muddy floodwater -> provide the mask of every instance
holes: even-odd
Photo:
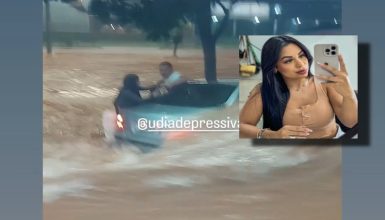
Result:
[[[151,219],[168,220],[193,219],[212,220],[218,219],[273,220],[308,220],[341,219],[340,171],[341,161],[341,147],[299,146],[252,146],[250,140],[238,140],[238,132],[188,132],[169,140],[160,148],[144,153],[134,144],[107,144],[103,138],[102,116],[104,111],[113,109],[112,102],[121,84],[121,80],[126,73],[137,73],[144,85],[151,85],[161,78],[157,71],[158,63],[165,60],[172,62],[177,70],[190,79],[204,78],[203,73],[202,51],[197,49],[181,50],[178,58],[170,57],[171,51],[162,49],[133,47],[115,48],[102,48],[56,49],[52,57],[44,55],[43,91],[44,101],[44,152],[43,171],[44,181],[43,192],[45,220],[103,220]],[[218,78],[238,78],[238,54],[231,49],[218,49]],[[202,119],[237,117],[238,105],[215,112],[208,112],[201,115]]]

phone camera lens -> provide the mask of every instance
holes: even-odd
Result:
[[[330,49],[328,49],[324,50],[328,53],[330,52]]]
[[[328,63],[326,62],[323,64],[328,65]]]
[[[331,52],[332,55],[336,55],[336,52],[334,51]]]
[[[331,49],[334,50],[336,49],[336,46],[332,46]]]

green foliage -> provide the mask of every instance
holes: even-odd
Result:
[[[127,0],[93,0],[90,5],[89,9],[90,13],[97,16],[99,20],[106,24],[110,23],[124,25],[130,23],[147,33],[147,38],[151,40],[169,39],[171,31],[184,25],[188,19],[193,19],[194,13],[194,4],[202,0],[195,1],[187,0],[142,0],[135,2]]]
[[[186,16],[191,13],[188,2],[179,0],[165,0],[161,1],[147,0],[143,0],[139,3],[133,5],[131,13],[134,23],[138,27],[143,30],[148,34],[148,38],[153,40],[157,40],[161,38],[166,38],[167,40],[170,36],[170,31],[179,26],[187,21]]]
[[[89,8],[89,13],[98,17],[100,21],[106,24],[111,24],[109,23],[124,25],[130,22],[131,21],[130,16],[132,4],[130,1],[120,0],[93,0],[90,5]]]

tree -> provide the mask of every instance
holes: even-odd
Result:
[[[142,0],[135,2],[127,0],[92,0],[90,7],[90,12],[98,17],[102,22],[109,23],[118,23],[122,25],[132,23],[147,33],[147,38],[153,40],[170,39],[170,31],[181,26],[181,24],[185,23],[189,20],[193,22],[197,28],[203,50],[204,58],[204,65],[205,77],[208,82],[214,82],[217,80],[216,71],[216,51],[215,47],[217,41],[227,24],[229,19],[229,13],[232,6],[237,0],[227,1],[231,4],[227,9],[224,4],[219,0]],[[213,28],[212,19],[211,6],[218,3],[223,10],[225,15],[218,24],[217,28]]]
[[[215,46],[217,41],[227,24],[229,19],[229,13],[231,8],[227,8],[222,4],[220,0],[215,1],[196,0],[198,1],[193,1],[195,5],[194,6],[195,22],[198,28],[199,34],[203,49],[204,54],[205,66],[205,74],[207,82],[217,81],[216,72],[216,50]],[[212,2],[217,3],[221,6],[225,14],[223,19],[215,31],[212,30],[212,26],[211,7]],[[230,7],[237,1],[233,0]]]
[[[84,12],[86,11],[82,4],[83,3],[79,0],[43,0],[45,12],[45,28],[46,26],[45,35],[45,42],[46,46],[47,54],[52,54],[52,46],[51,31],[52,33],[51,26],[51,21],[50,2],[53,1],[60,1],[64,3],[66,3],[70,5],[74,8],[80,11]]]

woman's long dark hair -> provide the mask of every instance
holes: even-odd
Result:
[[[122,90],[129,91],[138,96],[140,96],[140,94],[139,90],[140,90],[138,82],[139,82],[139,77],[135,74],[127,74],[124,79],[123,82],[123,86]]]
[[[283,117],[290,95],[288,88],[280,72],[274,73],[283,47],[287,46],[289,44],[294,44],[301,48],[308,60],[309,68],[308,66],[309,72],[308,77],[311,78],[310,68],[313,58],[306,46],[294,38],[287,36],[275,36],[266,41],[262,49],[261,62],[262,73],[263,75],[261,92],[263,105],[263,127],[273,130],[279,130],[283,125]]]

